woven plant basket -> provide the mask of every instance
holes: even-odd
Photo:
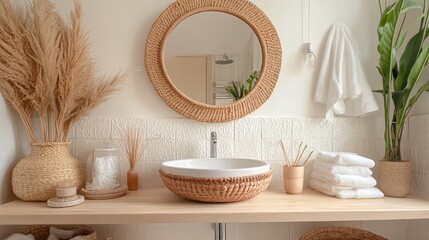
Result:
[[[300,240],[389,240],[381,236],[365,230],[355,228],[347,227],[337,227],[327,227],[317,228],[310,231],[300,237]]]
[[[18,163],[13,170],[12,175],[12,186],[14,194],[19,198],[26,201],[46,201],[50,198],[55,197],[55,190],[59,181],[69,178],[78,189],[84,185],[85,181],[85,176],[84,165],[70,155],[69,147],[70,143],[68,142],[62,142],[60,143],[43,143],[31,144],[31,151],[29,155]]]
[[[184,198],[191,200],[205,202],[236,202],[252,198],[266,189],[271,181],[272,175],[272,169],[266,173],[243,177],[215,178],[207,178],[187,177],[170,174],[168,174],[160,170],[161,177],[164,183],[170,191]]]
[[[46,240],[49,238],[50,232],[49,234],[50,226],[48,225],[33,225],[35,226],[30,226],[24,229],[25,230],[21,233],[26,235],[31,234],[35,237],[35,240]],[[58,228],[66,230],[81,228],[85,229],[85,232],[83,236],[82,235],[82,240],[97,240],[97,236],[96,232],[93,228],[89,226],[75,225],[70,225],[66,226],[55,226]]]

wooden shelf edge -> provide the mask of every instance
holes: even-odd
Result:
[[[201,223],[224,222],[297,222],[383,220],[414,219],[429,219],[429,201],[413,198],[353,199],[349,200],[333,198],[308,189],[299,195],[289,195],[280,190],[267,190],[254,198],[243,202],[222,204],[193,202],[179,198],[164,188],[155,188],[131,192],[125,197],[110,200],[96,201],[87,201],[81,205],[69,208],[56,209],[47,207],[46,203],[34,202],[13,201],[0,206],[0,225],[60,224],[131,224],[154,223]]]

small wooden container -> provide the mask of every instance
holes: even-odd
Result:
[[[138,172],[133,168],[127,172],[127,178],[128,190],[131,191],[138,190]]]
[[[284,186],[285,192],[289,193],[290,194],[298,194],[302,192],[303,191],[304,177],[304,166],[291,166],[293,167],[284,166],[283,169]]]

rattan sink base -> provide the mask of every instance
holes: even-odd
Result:
[[[267,188],[272,178],[272,169],[266,173],[256,175],[241,177],[211,178],[200,178],[183,176],[168,174],[161,170],[159,170],[162,180],[169,190],[178,195],[186,199],[203,202],[235,202],[249,199],[259,194]]]

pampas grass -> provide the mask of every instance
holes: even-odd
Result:
[[[9,0],[0,0],[0,91],[10,104],[19,114],[28,133],[30,142],[62,142],[67,140],[68,133],[76,121],[102,102],[108,96],[119,89],[120,84],[125,80],[125,74],[119,73],[112,78],[95,76],[95,64],[90,55],[90,43],[88,37],[81,24],[82,14],[81,6],[79,1],[75,1],[75,6],[68,21],[63,20],[55,10],[54,4],[48,0],[34,0],[29,4],[21,8],[12,6]],[[34,126],[32,122],[33,117],[40,117],[40,125]],[[41,139],[37,139],[35,135],[35,128],[39,128],[42,134]]]
[[[142,141],[142,133],[141,129],[138,129],[128,128],[127,137],[125,141],[126,151],[127,152],[130,166],[130,169],[135,169],[138,159],[142,156],[143,152]]]

